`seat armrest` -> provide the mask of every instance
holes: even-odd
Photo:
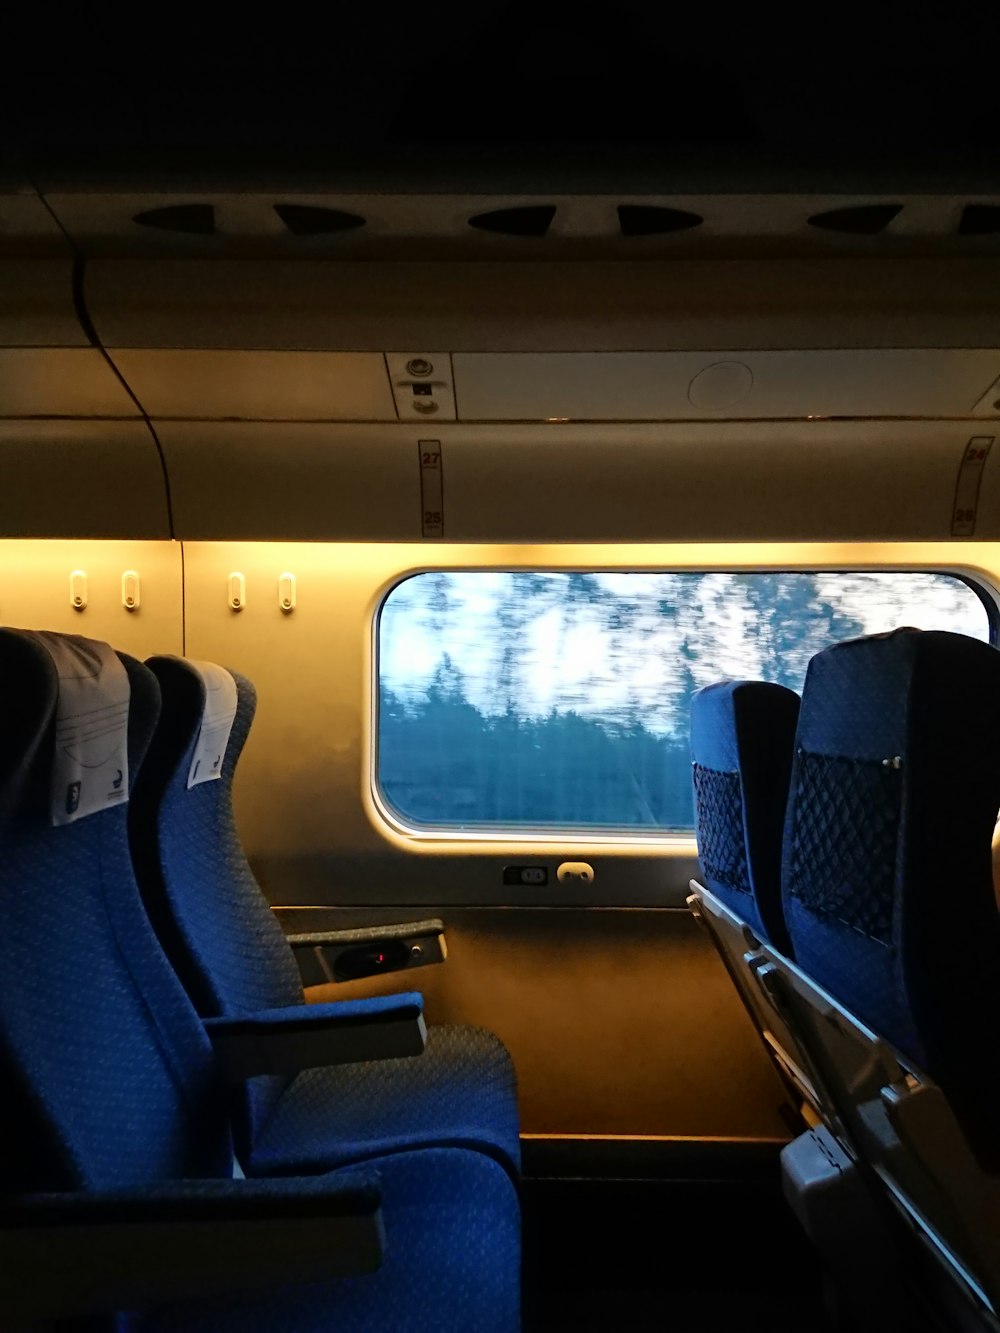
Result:
[[[311,1067],[421,1055],[426,1042],[422,996],[412,993],[314,1005],[294,1005],[245,1015],[205,1019],[205,1027],[214,1049],[221,1077],[232,1083],[263,1074],[292,1074]]]
[[[245,1290],[312,1282],[373,1272],[381,1263],[383,1236],[377,1172],[360,1170],[330,1176],[260,1180],[180,1180],[124,1191],[6,1197],[0,1203],[0,1300],[5,1326],[114,1310],[139,1309],[162,1303],[242,1294]]]
[[[341,982],[443,962],[447,955],[443,922],[437,918],[413,922],[370,926],[350,929],[287,934],[286,938],[293,950],[300,969],[304,986]]]

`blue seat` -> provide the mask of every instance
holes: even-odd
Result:
[[[131,809],[132,853],[148,911],[171,960],[202,1016],[245,1016],[272,1007],[300,1006],[303,1019],[309,1018],[299,970],[289,946],[254,877],[239,840],[232,805],[232,779],[255,713],[255,691],[248,679],[231,672],[237,687],[236,713],[217,780],[188,785],[206,707],[207,691],[202,671],[180,658],[163,656],[148,661],[162,690],[163,712]],[[423,1054],[410,1060],[377,1060],[309,1069],[292,1078],[254,1079],[238,1092],[234,1116],[238,1158],[249,1176],[316,1171],[401,1149],[435,1144],[470,1147],[494,1156],[516,1177],[520,1165],[515,1074],[508,1054],[494,1034],[464,1026],[431,1027]]]
[[[131,867],[125,803],[157,719],[160,693],[155,676],[135,660],[85,640],[0,629],[0,994],[0,1067],[4,1071],[5,1129],[0,1145],[4,1270],[0,1277],[0,1300],[25,1318],[140,1309],[107,1323],[117,1329],[310,1330],[484,1330],[511,1333],[518,1327],[518,1211],[516,1193],[504,1168],[485,1155],[456,1147],[394,1153],[357,1168],[297,1180],[235,1180],[228,1105],[220,1082],[220,1039],[197,1015],[150,928]]]
[[[920,1325],[929,1307],[942,1327],[978,1328],[979,1309],[1000,1309],[1000,1259],[994,1243],[997,1197],[969,1151],[952,1110],[898,1017],[908,1010],[904,935],[892,935],[898,895],[914,891],[895,879],[907,862],[902,843],[905,807],[920,821],[916,839],[934,838],[939,865],[928,864],[925,845],[904,876],[917,882],[925,869],[942,883],[942,847],[954,841],[930,816],[931,805],[949,822],[965,795],[937,799],[932,783],[964,791],[965,778],[980,782],[988,749],[996,743],[996,674],[1000,654],[968,639],[908,632],[831,648],[810,665],[795,744],[784,731],[781,771],[755,769],[746,759],[768,749],[767,688],[756,683],[714,686],[692,702],[694,757],[712,771],[699,794],[699,842],[710,888],[692,882],[691,906],[708,928],[772,1056],[811,1109],[805,1120],[813,1126],[781,1152],[786,1196],[862,1329]],[[943,694],[966,678],[980,696],[993,676],[993,702],[985,711],[985,736],[973,742],[971,772],[958,771],[962,729],[968,732],[976,696],[958,703]],[[982,905],[996,789],[982,803],[975,792],[964,832],[979,849],[972,893]],[[762,882],[774,893],[774,860],[781,841],[783,902],[771,897],[766,932],[749,926],[748,900],[758,901]],[[966,885],[949,878],[949,906],[928,880],[917,890],[941,917],[965,901]],[[794,956],[764,941],[784,908]],[[926,916],[918,963],[923,968],[944,932]],[[751,844],[749,811],[761,780],[767,815]],[[965,1073],[985,1111],[994,1092],[971,1063]],[[785,830],[778,826],[794,750],[794,774]],[[889,1016],[877,1000],[892,994],[897,1012]],[[995,908],[978,922],[995,931]],[[768,854],[766,881],[759,877],[761,852]],[[906,784],[919,783],[912,803]]]
[[[783,849],[783,905],[798,967],[941,1088],[984,1167],[1000,1167],[995,1113],[1000,1101],[1000,1065],[982,1039],[1000,1026],[1000,926],[992,881],[991,840],[1000,800],[1000,653],[986,644],[952,633],[902,629],[844,643],[819,653],[810,664],[803,695]]]
[[[690,729],[697,840],[704,882],[692,881],[688,905],[707,929],[768,1054],[791,1095],[792,1105],[819,1111],[819,1100],[806,1054],[760,981],[761,943],[770,944],[783,958],[791,955],[780,899],[781,844],[799,697],[783,686],[757,681],[724,681],[696,691],[691,700]]]
[[[948,1312],[968,1305],[958,1284],[910,1298],[907,1264],[924,1257],[887,1202],[885,1182],[925,1214],[933,1198],[910,1195],[895,1177],[900,1149],[879,1094],[882,1085],[902,1081],[903,1073],[874,1057],[871,1047],[790,959],[790,950],[768,942],[786,938],[779,883],[784,818],[799,702],[793,692],[759,682],[727,682],[699,692],[692,700],[692,744],[700,852],[709,888],[692,881],[690,905],[707,928],[766,1047],[809,1127],[782,1151],[783,1182],[789,1204],[822,1256],[830,1279],[860,1330],[914,1325],[913,1314],[927,1296]],[[964,1253],[962,1226],[950,1225],[929,1233],[937,1244]]]
[[[793,690],[764,681],[723,681],[698,690],[691,700],[690,731],[698,849],[705,885],[761,939],[788,955],[791,948],[782,910],[780,878],[781,846],[799,699]]]

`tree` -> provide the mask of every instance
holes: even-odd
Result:
[[[863,633],[863,623],[821,595],[816,575],[799,572],[777,572],[733,576],[740,584],[751,613],[751,637],[758,659],[758,671],[763,678],[801,690],[809,660],[825,647]]]

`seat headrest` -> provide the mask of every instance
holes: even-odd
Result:
[[[238,696],[236,680],[230,672],[214,663],[187,659],[188,665],[199,677],[202,685],[202,705],[198,736],[187,780],[188,789],[204,782],[220,779],[224,761],[237,710]]]
[[[758,934],[784,953],[790,949],[780,901],[781,843],[799,701],[794,691],[765,681],[723,681],[695,692],[691,704],[691,740],[698,848],[706,885]]]
[[[182,777],[187,789],[217,778],[231,778],[247,738],[256,707],[256,693],[249,679],[216,664],[168,655],[156,655],[145,662],[159,682],[162,695],[162,719],[148,767],[151,779],[161,787]]]
[[[3,758],[0,762],[0,810],[27,801],[37,813],[44,790],[50,822],[60,826],[128,802],[130,786],[130,759],[134,768],[148,744],[158,705],[158,688],[135,660],[118,654],[105,642],[51,632],[4,629],[0,652],[5,690],[15,704],[0,724]],[[140,706],[129,712],[134,689],[140,691]]]
[[[0,823],[4,824],[24,806],[41,806],[48,798],[50,767],[44,756],[45,740],[53,731],[59,680],[52,660],[36,640],[20,631],[0,627],[0,680],[8,705],[0,710]]]
[[[51,791],[52,824],[65,824],[128,801],[129,790],[127,745],[130,684],[124,665],[108,644],[82,637],[42,632],[31,632],[55,664],[58,680]]]

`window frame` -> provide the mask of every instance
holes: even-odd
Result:
[[[653,851],[684,856],[696,854],[695,832],[660,831],[640,825],[631,830],[618,826],[579,825],[524,828],[498,824],[470,828],[441,824],[422,824],[412,820],[392,803],[379,781],[380,689],[379,661],[382,612],[391,594],[405,583],[425,574],[632,574],[845,574],[938,575],[958,579],[976,595],[987,616],[989,646],[1000,649],[1000,586],[992,587],[983,573],[963,568],[907,564],[859,566],[854,564],[768,565],[693,564],[689,566],[536,563],[526,564],[476,565],[443,563],[409,568],[378,589],[371,621],[371,652],[367,686],[370,696],[368,783],[372,806],[385,827],[409,845],[442,849],[445,843],[492,850],[515,846],[557,848],[591,846],[627,852]]]

